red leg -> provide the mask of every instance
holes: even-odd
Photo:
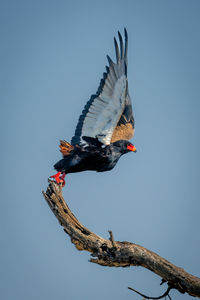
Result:
[[[65,178],[66,174],[64,172],[61,177],[60,175],[60,180],[62,183],[63,188],[64,187],[66,182],[65,183]]]
[[[59,172],[56,174],[49,177],[51,178],[55,178],[56,182],[59,183],[60,183],[60,178],[59,177],[61,174],[61,172]]]
[[[65,186],[65,179],[64,179],[66,175],[65,173],[61,174],[63,173],[59,172],[56,174],[49,177],[51,178],[55,178],[56,182],[58,183],[62,183],[62,186]]]

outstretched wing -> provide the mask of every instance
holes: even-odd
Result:
[[[79,119],[75,132],[75,134],[71,141],[72,145],[84,143],[84,139],[81,137],[86,136],[96,138],[102,143],[106,145],[110,144],[110,143],[120,139],[129,139],[132,137],[134,128],[134,123],[130,98],[128,92],[127,69],[127,56],[128,38],[126,29],[124,29],[125,43],[124,43],[121,35],[118,31],[120,46],[120,50],[115,37],[114,40],[117,62],[115,64],[108,55],[107,57],[110,67],[106,67],[106,71],[103,75],[103,79],[101,80],[100,85],[96,94],[91,96],[90,100],[87,103]]]

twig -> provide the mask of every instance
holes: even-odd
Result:
[[[130,287],[127,288],[133,291],[143,297],[145,298],[143,299],[161,299],[167,296],[168,296],[170,300],[171,300],[171,298],[169,294],[170,290],[174,287],[171,286],[168,286],[167,290],[160,296],[156,297],[147,296],[134,289]]]
[[[111,230],[108,231],[110,236],[109,240],[111,241],[113,248],[116,248],[116,243],[115,243],[113,234]]]

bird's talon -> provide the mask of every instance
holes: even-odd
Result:
[[[66,182],[65,183],[65,178],[66,174],[64,172],[60,177],[60,182],[62,183],[62,187],[64,187]]]
[[[57,174],[50,176],[50,178],[54,178],[55,180],[58,184],[62,184],[62,187],[66,186],[65,185],[65,179],[64,179],[66,174],[64,172],[63,174],[60,172],[57,173]]]
[[[59,182],[60,184],[60,177],[59,177],[61,174],[61,172],[58,172],[57,174],[50,176],[50,178],[54,178],[58,184]]]

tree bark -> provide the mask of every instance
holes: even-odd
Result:
[[[62,186],[50,180],[49,181],[49,185],[46,192],[42,192],[48,204],[64,230],[70,237],[72,242],[78,250],[85,250],[91,252],[92,257],[90,261],[103,266],[116,267],[141,266],[150,270],[160,276],[163,280],[163,282],[167,282],[170,287],[176,289],[182,293],[187,293],[192,296],[200,298],[200,278],[194,276],[188,273],[183,269],[174,265],[165,259],[153,252],[139,245],[125,241],[123,242],[116,241],[115,242],[111,231],[110,234],[110,239],[108,240],[101,237],[92,232],[81,224],[77,218],[73,214],[66,203],[62,195]]]

